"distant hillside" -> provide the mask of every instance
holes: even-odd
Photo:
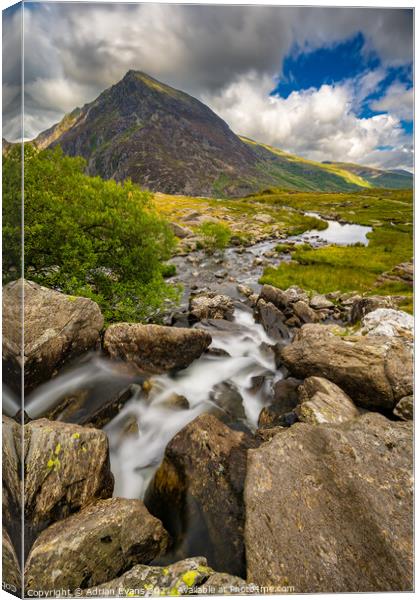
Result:
[[[252,147],[258,156],[263,160],[260,167],[263,172],[268,169],[276,181],[278,187],[308,191],[353,191],[362,187],[370,187],[369,183],[362,178],[341,168],[305,159],[288,153],[268,145],[256,142],[244,137],[240,137],[243,141]]]
[[[325,161],[323,164],[325,165],[339,168],[362,178],[373,187],[380,188],[393,188],[398,189],[409,188],[413,186],[413,176],[410,172],[402,170],[384,170],[351,163]]]
[[[337,163],[323,164],[293,156],[275,148],[236,135],[222,119],[203,103],[183,92],[161,83],[140,71],[129,71],[122,80],[99,95],[97,99],[69,113],[60,122],[38,136],[34,142],[41,148],[52,147],[59,144],[67,155],[82,155],[87,161],[89,174],[122,180],[128,177],[145,188],[166,193],[208,196],[242,196],[271,186],[308,191],[351,191],[374,185],[383,185],[386,178],[388,187],[410,187],[409,179],[395,172],[378,171],[383,177],[373,183],[355,171]]]

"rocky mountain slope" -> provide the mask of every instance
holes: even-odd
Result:
[[[94,101],[69,113],[60,122],[38,136],[35,141],[40,148],[52,147],[59,144],[67,155],[82,155],[87,160],[89,174],[122,180],[128,177],[148,189],[168,193],[211,196],[240,196],[271,186],[312,191],[350,191],[379,184],[391,187],[408,187],[412,185],[411,178],[401,174],[378,171],[382,178],[371,175],[366,179],[364,172],[374,171],[360,167],[361,173],[338,164],[323,164],[303,159],[235,135],[226,123],[209,108],[195,98],[162,83],[141,72],[130,70],[120,82],[106,90]]]

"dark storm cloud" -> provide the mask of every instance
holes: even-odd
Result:
[[[365,52],[376,51],[384,65],[409,63],[412,59],[412,12],[403,10],[363,9],[297,8],[250,6],[137,5],[69,3],[37,3],[25,9],[25,48],[26,136],[32,137],[76,106],[94,99],[102,90],[116,82],[131,68],[142,70],[157,78],[203,99],[221,98],[224,90],[252,75],[261,80],[273,80],[281,74],[283,58],[295,47],[305,51],[332,44],[361,31],[366,41]],[[13,138],[14,126],[5,129]],[[6,86],[11,84],[6,74]]]

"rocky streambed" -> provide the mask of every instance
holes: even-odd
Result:
[[[301,235],[291,236],[280,236],[276,233],[269,237],[265,237],[249,246],[232,246],[223,253],[209,255],[202,251],[198,250],[189,251],[176,257],[171,261],[177,269],[177,273],[170,281],[182,284],[184,292],[181,306],[186,307],[189,299],[190,293],[199,289],[209,289],[223,293],[239,299],[236,284],[243,284],[249,286],[256,292],[260,289],[258,281],[267,265],[277,266],[281,261],[290,261],[290,253],[278,254],[274,248],[280,243],[292,246],[307,243],[315,248],[332,243],[342,245],[348,245],[357,243],[368,244],[367,234],[372,231],[371,227],[354,224],[344,223],[331,219],[323,219],[328,225],[323,231],[311,230]],[[304,213],[310,216],[321,218],[317,213]],[[183,241],[189,242],[189,238]]]
[[[29,333],[25,341],[25,381],[28,393],[25,408],[25,572],[27,588],[42,590],[64,589],[102,595],[167,595],[219,593],[399,591],[412,589],[412,365],[413,317],[398,310],[398,297],[362,297],[357,294],[308,295],[297,287],[284,290],[256,285],[261,255],[272,250],[274,240],[249,249],[229,250],[223,265],[198,253],[178,259],[180,277],[190,283],[183,304],[169,318],[171,325],[114,324],[105,330],[99,308],[88,299],[72,298],[24,281],[26,322]],[[14,395],[19,387],[19,333],[16,329],[16,309],[23,285],[17,281],[4,288],[4,364],[11,385],[3,425],[5,512],[3,543],[16,587],[19,580],[19,442],[21,433]],[[200,267],[197,278],[188,270]],[[309,242],[323,243],[309,234]],[[229,275],[217,273],[223,267]]]

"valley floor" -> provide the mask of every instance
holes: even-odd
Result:
[[[367,189],[357,193],[315,193],[284,191],[272,189],[261,194],[235,200],[200,198],[155,194],[155,202],[158,210],[166,218],[185,228],[185,237],[180,241],[179,252],[188,252],[200,247],[200,241],[197,237],[199,225],[203,222],[209,220],[225,223],[230,227],[235,245],[249,245],[267,238],[279,240],[278,253],[265,267],[261,281],[283,289],[295,284],[309,291],[323,293],[357,291],[361,293],[389,294],[404,296],[402,307],[412,313],[412,278],[391,271],[398,265],[409,263],[413,256],[413,195],[411,190],[397,190]],[[356,244],[351,246],[333,245],[317,248],[304,244],[285,247],[281,245],[281,238],[300,234],[308,230],[317,229],[322,230],[326,223],[309,214],[314,212],[323,217],[372,227],[368,245]],[[286,254],[291,255],[292,260],[275,260]]]

